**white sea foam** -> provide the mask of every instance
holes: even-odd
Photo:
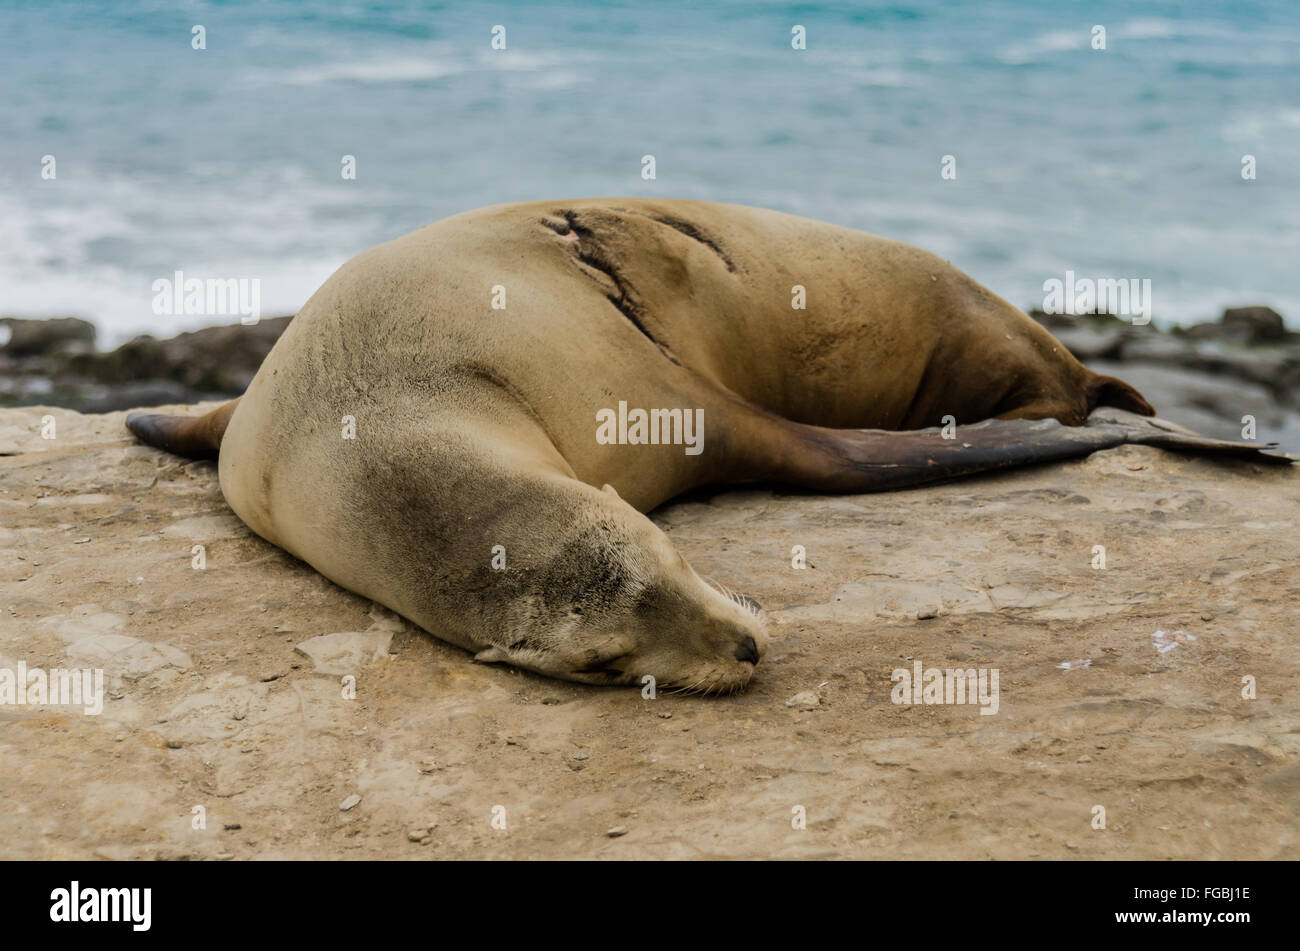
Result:
[[[212,323],[228,323],[229,317],[157,317],[152,311],[152,282],[179,269],[200,278],[256,278],[261,282],[263,314],[293,313],[352,252],[363,250],[347,239],[358,224],[355,217],[324,225],[313,211],[327,205],[329,190],[302,183],[257,194],[205,194],[202,189],[168,189],[120,177],[100,176],[89,182],[51,182],[44,193],[0,191],[0,244],[9,252],[0,258],[0,306],[5,314],[29,317],[72,315],[94,320],[100,331],[99,346],[112,346],[140,332],[164,336]],[[282,182],[300,177],[289,171]]]
[[[595,61],[600,57],[590,52],[503,50],[479,50],[470,56],[461,48],[443,43],[414,51],[409,47],[383,55],[360,59],[340,59],[317,62],[304,66],[275,68],[261,67],[245,70],[240,81],[246,85],[271,85],[312,86],[333,83],[354,83],[372,85],[397,85],[437,80],[478,71],[523,72],[531,73],[558,71],[546,83],[552,88],[577,82],[581,77],[571,69],[578,63]]]
[[[1114,32],[1115,37],[1125,39],[1160,39],[1191,35],[1197,35],[1192,26],[1161,18],[1136,19],[1120,25]]]
[[[1023,65],[1045,61],[1058,54],[1069,51],[1088,49],[1090,36],[1086,28],[1080,28],[1075,30],[1059,30],[1041,34],[1024,43],[1011,44],[998,52],[997,59],[1009,65]]]
[[[329,63],[281,71],[259,70],[249,76],[253,81],[274,82],[305,86],[336,82],[352,82],[370,84],[399,83],[435,80],[465,72],[465,66],[431,59],[408,58],[396,60],[384,59],[368,61]]]
[[[1239,143],[1245,148],[1257,147],[1279,133],[1288,136],[1293,145],[1294,150],[1296,129],[1300,129],[1300,109],[1288,107],[1278,109],[1235,116],[1222,126],[1222,134],[1225,140]]]

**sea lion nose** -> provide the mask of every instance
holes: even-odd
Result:
[[[756,665],[759,660],[758,646],[753,636],[746,636],[735,650],[734,655],[737,660],[743,662],[748,662]]]

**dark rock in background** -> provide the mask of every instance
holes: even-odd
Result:
[[[70,317],[42,319],[28,319],[5,317],[0,319],[0,354],[6,357],[18,358],[36,356],[47,356],[62,352],[87,352],[93,350],[96,333],[94,325],[82,319]]]
[[[102,412],[146,406],[230,398],[243,393],[261,363],[292,317],[265,318],[252,325],[237,324],[205,328],[160,341],[149,335],[139,336],[108,353],[93,350],[94,325],[74,318],[46,320],[0,319],[0,340],[6,326],[11,331],[0,351],[0,406],[43,404],[71,408],[83,412]]]
[[[152,379],[177,383],[196,392],[238,395],[246,389],[266,355],[289,323],[290,317],[264,319],[253,325],[238,324],[206,328],[161,341],[149,335],[138,336],[110,353],[85,353],[69,357],[64,366],[67,372],[99,383],[118,384]]]
[[[1228,332],[1243,339],[1248,343],[1260,344],[1285,340],[1287,333],[1282,316],[1271,308],[1266,306],[1225,309],[1220,325]]]

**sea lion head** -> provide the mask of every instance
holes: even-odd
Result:
[[[645,686],[651,677],[656,688],[704,693],[731,693],[746,687],[765,651],[768,641],[763,613],[756,601],[707,582],[687,563],[661,529],[607,490],[611,503],[590,507],[566,529],[564,541],[532,575],[529,595],[516,601],[518,607],[501,642],[477,653],[477,661],[505,662],[549,676],[591,684]]]

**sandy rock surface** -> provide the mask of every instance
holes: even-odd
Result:
[[[583,687],[482,664],[327,580],[249,532],[224,504],[212,463],[187,462],[133,443],[118,412],[97,417],[32,406],[0,412],[0,668],[102,668],[108,697],[98,716],[67,707],[0,705],[0,840],[4,858],[508,858],[556,857],[1284,858],[1300,848],[1300,532],[1300,472],[1242,463],[1217,463],[1128,446],[1069,463],[908,492],[844,497],[755,490],[697,494],[654,515],[699,571],[755,598],[771,612],[773,644],[747,693],[715,699]],[[978,705],[891,703],[891,671],[924,667],[997,669],[999,710],[986,716]],[[791,568],[794,545],[806,548],[807,568]],[[55,439],[41,438],[43,417],[54,417]],[[1106,569],[1093,568],[1096,545],[1106,547]],[[1254,678],[1256,699],[1243,698],[1243,678]]]

